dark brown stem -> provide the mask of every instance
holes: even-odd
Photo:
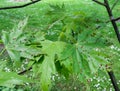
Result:
[[[103,3],[97,0],[92,0],[95,2],[103,6],[105,6],[105,3]]]
[[[120,17],[113,19],[113,21],[119,21],[120,19]]]
[[[104,7],[105,6],[108,13],[109,17],[114,29],[117,36],[117,38],[120,44],[120,35],[117,24],[116,25],[116,20],[120,19],[118,18],[119,19],[114,19],[112,12],[112,11],[109,5],[108,0],[104,0],[104,5],[105,3]],[[109,71],[111,72],[108,72],[108,74],[114,87],[115,91],[120,91],[118,86],[117,83],[117,82],[114,75],[113,71]],[[97,3],[101,5],[103,4]],[[95,1],[97,0],[92,0]]]
[[[118,87],[117,82],[114,75],[113,71],[109,71],[111,72],[108,72],[108,74],[114,87],[115,89],[115,91],[120,91]]]
[[[34,0],[36,1],[32,1],[28,3],[22,5],[16,6],[11,6],[5,7],[1,7],[0,10],[13,9],[26,7],[30,5],[34,4],[42,0]]]
[[[108,13],[109,17],[114,29],[117,36],[117,38],[120,44],[120,37],[119,30],[115,21],[114,22],[114,18],[111,10],[109,5],[108,0],[104,0],[104,3],[107,5],[105,6]]]
[[[31,70],[32,68],[31,66],[30,68],[22,71],[18,73],[18,75],[22,75]]]
[[[106,23],[111,22],[111,20],[112,20],[116,22],[120,20],[120,17],[116,18],[114,18],[110,20],[106,21]]]

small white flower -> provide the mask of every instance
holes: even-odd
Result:
[[[101,85],[99,83],[94,85],[95,87],[99,87]]]
[[[114,49],[115,47],[113,45],[109,48]]]

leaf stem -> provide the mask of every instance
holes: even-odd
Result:
[[[0,53],[0,56],[4,53],[6,49],[4,47]]]

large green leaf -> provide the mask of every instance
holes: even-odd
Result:
[[[10,41],[10,36],[8,32],[4,31],[3,30],[2,40],[8,53],[11,58],[11,59],[15,61],[15,65],[18,66],[19,66],[20,58],[20,52],[19,52],[15,50],[14,49],[15,46],[13,42]]]
[[[46,55],[50,55],[55,56],[55,54],[60,55],[60,54],[63,50],[64,46],[65,48],[66,43],[59,41],[54,42],[47,40],[43,41],[41,41],[42,48],[42,52],[48,54]]]
[[[36,69],[36,70],[34,70],[36,74],[36,75],[40,73],[41,74],[40,77],[41,81],[40,79],[41,83],[42,89],[44,91],[48,91],[50,86],[51,86],[51,79],[52,75],[56,73],[56,69],[55,62],[56,59],[57,61],[56,56],[59,57],[61,52],[63,51],[65,44],[64,42],[58,42],[60,41],[54,42],[48,40],[43,41],[41,43],[42,47],[42,51],[44,54],[45,55],[42,63],[37,65],[36,63],[36,65],[40,67],[38,68],[34,68]],[[38,69],[38,72],[35,71],[37,70]]]
[[[12,72],[6,72],[0,71],[0,86],[13,87],[16,85],[22,85],[27,82],[31,82],[31,80],[24,76],[17,75],[16,73]]]
[[[93,49],[91,53],[90,50],[90,49],[87,50],[87,48],[86,46],[84,47],[80,45],[78,43],[74,45],[67,44],[69,45],[65,46],[66,47],[63,51],[60,57],[61,63],[65,65],[64,66],[69,70],[71,69],[71,71],[79,76],[79,79],[83,82],[85,82],[85,78],[86,79],[90,78],[93,74],[97,73],[97,72],[100,67],[100,65],[104,65],[108,64],[108,62],[105,55],[103,56],[102,54],[100,57],[100,53],[94,50]],[[89,48],[89,45],[88,47]]]
[[[18,25],[19,26],[17,26],[10,32],[4,31],[2,32],[3,36],[2,34],[2,40],[7,51],[10,57],[14,62],[15,60],[15,66],[20,66],[20,51],[15,50],[15,46],[16,47],[20,45],[20,38],[19,40],[20,37],[23,33],[23,29],[25,26],[27,22],[27,17],[25,20],[20,22]]]
[[[21,21],[11,32],[3,31],[2,40],[8,53],[10,57],[14,62],[14,66],[19,67],[21,66],[21,57],[24,58],[33,60],[37,61],[35,57],[37,56],[37,57],[41,55],[42,54],[40,46],[40,41],[43,40],[44,40],[44,35],[41,34],[44,34],[40,32],[36,34],[35,33],[35,37],[34,42],[32,37],[31,39],[31,34],[27,33],[24,32],[23,29],[25,27],[27,20],[26,18],[25,20]],[[38,37],[38,34],[42,36]]]
[[[43,91],[48,91],[50,86],[51,86],[51,79],[52,75],[56,73],[56,67],[55,69],[54,59],[53,58],[55,57],[52,57],[48,56],[47,58],[46,56],[42,64],[41,65],[40,69],[41,71],[41,75],[40,80],[41,78],[40,82],[41,80],[41,86]]]
[[[75,46],[71,45],[72,44],[68,44],[64,47],[66,48],[62,51],[61,55],[62,54],[59,59],[62,60],[67,58],[71,56],[75,50]]]

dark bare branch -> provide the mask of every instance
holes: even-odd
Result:
[[[114,87],[115,89],[115,91],[120,91],[120,90],[117,83],[115,76],[113,72],[114,71],[110,71],[109,73],[108,71],[108,74]]]
[[[120,21],[120,17],[116,18],[114,18],[107,21],[105,22],[108,23],[112,21],[119,22]]]
[[[120,19],[120,17],[116,18],[111,20],[115,21],[119,21]]]
[[[105,6],[107,11],[112,24],[115,32],[117,36],[117,38],[120,44],[120,35],[118,27],[116,23],[113,19],[114,19],[114,17],[110,8],[110,6],[108,2],[108,0],[104,0],[104,3],[107,5]]]
[[[32,1],[28,3],[22,5],[16,6],[11,6],[5,7],[1,7],[0,10],[12,9],[21,8],[34,4],[42,0],[34,0],[36,1]]]
[[[97,0],[92,0],[95,2],[103,6],[106,6],[105,3],[103,3]]]

